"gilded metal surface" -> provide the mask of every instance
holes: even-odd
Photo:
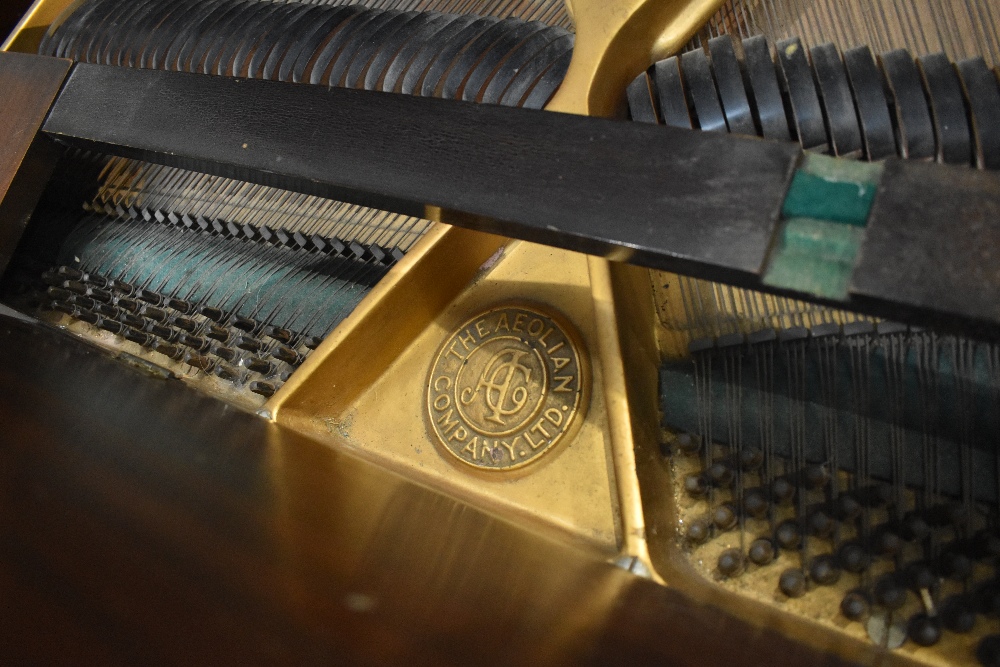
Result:
[[[777,572],[802,564],[780,552],[774,564],[762,568],[749,562],[739,577],[724,577],[717,567],[719,555],[728,547],[739,548],[739,532],[722,534],[697,547],[681,537],[692,519],[703,519],[705,504],[684,492],[683,481],[693,467],[683,456],[663,457],[657,439],[637,440],[634,450],[651,557],[656,574],[673,588],[702,594],[744,618],[756,617],[790,636],[809,643],[842,642],[857,661],[938,665],[975,663],[975,647],[983,634],[996,632],[996,619],[978,617],[974,631],[967,634],[944,632],[935,647],[924,647],[911,640],[885,657],[873,656],[879,633],[870,633],[864,623],[847,622],[838,605],[856,580],[849,574],[832,586],[814,586],[803,598],[788,598],[777,587]],[[725,31],[747,35],[763,33],[780,38],[798,35],[811,47],[831,40],[843,47],[870,43],[876,52],[907,46],[923,54],[942,48],[952,54],[990,56],[979,29],[972,29],[962,13],[978,2],[914,3],[782,0],[777,2],[730,2],[731,15],[749,23],[725,27]],[[739,333],[869,319],[857,314],[825,309],[795,301],[660,272],[651,272],[656,307],[654,326],[663,358],[687,358],[690,340]],[[924,598],[911,594],[905,606],[889,615],[905,637],[907,621],[926,608]],[[975,585],[942,580],[936,584],[934,599],[939,602],[963,585],[970,591]],[[748,535],[767,535],[748,519]],[[628,311],[619,303],[616,320],[625,323]],[[865,575],[875,581],[880,573],[878,563]],[[880,21],[851,20],[863,16],[880,16]],[[876,606],[871,619],[887,618]],[[704,33],[703,38],[722,28],[720,23]],[[642,373],[629,372],[628,380],[633,383]],[[926,9],[932,4],[939,6],[935,13]],[[984,20],[983,27],[988,31],[993,24]],[[840,538],[848,541],[847,527]]]
[[[561,87],[546,108],[550,110],[596,116],[612,116],[621,110],[626,85],[640,72],[657,60],[666,57],[679,50],[717,10],[723,0],[566,0],[572,14],[577,36],[571,63]]]
[[[370,516],[390,516],[377,541],[354,531],[319,550],[324,556],[341,553],[338,543],[409,546],[406,537],[434,535],[446,548],[421,550],[435,579],[426,591],[411,590],[413,599],[444,595],[452,583],[471,580],[461,572],[440,571],[430,566],[447,561],[465,564],[490,555],[480,547],[482,535],[501,530],[499,544],[515,544],[525,559],[559,563],[558,573],[584,559],[593,568],[592,552],[605,559],[622,553],[651,567],[655,578],[697,602],[696,609],[713,614],[722,608],[767,633],[865,662],[906,663],[913,656],[886,653],[870,643],[791,614],[775,603],[736,596],[700,577],[677,544],[677,513],[668,466],[659,452],[655,373],[658,353],[666,351],[664,303],[680,312],[675,286],[656,288],[664,300],[656,302],[647,271],[524,243],[505,245],[503,240],[438,224],[321,346],[265,408],[286,438],[271,448],[271,463],[290,516],[335,516],[354,528]],[[583,348],[594,353],[592,397],[580,403],[578,433],[532,457],[525,469],[504,474],[467,465],[452,448],[444,451],[428,420],[428,370],[439,351],[471,317],[498,302],[515,303],[527,299],[559,310],[578,329]],[[573,0],[578,39],[573,64],[549,110],[606,115],[614,113],[626,81],[657,58],[678,49],[720,3],[716,0]],[[608,587],[615,607],[579,609],[580,618],[624,617],[651,618],[654,609],[619,594],[617,585]],[[686,619],[670,629],[671,645],[696,647],[691,664],[705,663],[713,650],[739,660],[744,655],[727,641],[699,643],[684,635]],[[421,495],[424,486],[408,484],[406,493],[388,493],[404,482],[371,468],[343,453],[345,449],[461,499]],[[40,34],[69,0],[40,0],[23,25]],[[548,574],[523,589],[531,593],[504,604],[519,609],[551,596],[544,586],[553,579]],[[585,549],[566,548],[512,529],[495,514]],[[31,51],[35,35],[22,30],[6,46]],[[509,586],[482,592],[489,601],[512,590]],[[385,588],[388,601],[413,579]],[[534,660],[548,649],[537,646],[519,657]],[[334,457],[312,447],[316,440],[337,451]],[[634,645],[657,637],[637,629]],[[548,638],[580,631],[555,626]],[[336,472],[337,484],[318,476],[318,470]],[[475,388],[485,374],[472,372],[467,387]],[[365,570],[360,581],[378,581],[377,573]],[[625,574],[599,571],[617,584]],[[580,581],[594,581],[591,570],[579,571]],[[396,563],[402,551],[398,548],[383,557]],[[354,509],[343,492],[357,490]],[[370,554],[351,554],[359,562],[371,562]],[[467,546],[469,553],[454,561],[455,552]],[[303,494],[301,484],[308,483],[314,492]],[[576,622],[590,632],[594,624]]]
[[[600,345],[594,325],[593,287],[587,256],[524,243],[512,243],[484,263],[479,273],[460,281],[459,275],[443,272],[473,251],[479,252],[473,242],[478,236],[467,231],[463,253],[454,249],[436,257],[437,273],[428,273],[425,295],[402,279],[392,297],[397,306],[353,338],[339,338],[336,331],[285,386],[290,389],[277,407],[277,422],[336,447],[347,446],[366,457],[491,512],[514,519],[541,531],[612,558],[620,552],[622,536],[616,482],[618,478],[611,456],[604,371],[597,359],[593,364],[589,410],[579,415],[579,430],[529,466],[503,473],[475,468],[446,452],[430,429],[427,417],[428,373],[443,343],[473,317],[500,304],[525,304],[528,297],[532,308],[550,315],[556,313],[580,335],[580,350],[595,351]],[[381,365],[385,340],[395,338],[397,328],[408,332],[421,327],[385,367]],[[427,313],[426,299],[440,299],[454,288],[460,291],[430,322],[420,322],[416,315]],[[298,381],[308,364],[311,372]],[[408,276],[419,269],[410,265]],[[446,237],[460,230],[453,227]],[[374,375],[373,381],[358,381]]]
[[[585,551],[557,543],[338,450],[317,443],[168,382],[134,373],[77,341],[0,317],[0,478],[0,520],[5,548],[0,549],[0,593],[17,612],[4,614],[0,643],[4,664],[134,664],[533,665],[757,665],[775,662],[833,665],[836,646],[814,652],[758,622],[728,617],[701,601],[634,577]],[[720,632],[726,642],[705,641]]]
[[[390,271],[355,309],[324,341],[265,407],[268,417],[281,421],[281,411],[329,415],[344,412],[364,392],[465,287],[499,251],[504,242],[503,238],[437,224]]]
[[[637,474],[637,458],[647,451],[658,452],[659,420],[657,374],[659,353],[653,333],[652,300],[647,290],[648,271],[634,266],[613,263],[590,256],[589,265],[599,346],[597,353],[604,371],[604,388],[623,534],[623,555],[634,559],[653,579],[662,582],[668,577],[667,572],[654,569],[649,550],[649,536]]]
[[[30,53],[36,53],[39,45],[50,25],[68,15],[68,9],[81,4],[83,0],[36,0],[25,14],[15,29],[0,46],[0,50]]]
[[[500,297],[468,270],[470,256],[483,262],[482,249],[497,245],[477,242],[478,235],[442,225],[423,240],[332,334],[267,405],[264,412],[280,423],[322,439],[340,434],[368,456],[498,511],[508,511],[607,552],[622,552],[649,565],[632,457],[631,419],[625,397],[613,299],[604,280],[609,262],[526,244],[515,244],[516,249],[497,259],[499,274],[490,275],[510,298],[550,304],[573,317],[589,350],[602,349],[594,361],[591,409],[573,443],[524,471],[515,471],[503,487],[483,486],[476,475],[455,475],[456,467],[469,469],[449,454],[442,458],[437,436],[429,436],[424,405],[416,415],[407,401],[416,390],[425,404],[427,368],[445,338],[436,321],[443,303],[453,300],[444,317],[462,322]],[[621,102],[623,85],[657,57],[680,48],[718,6],[722,0],[589,0],[570,3],[577,34],[573,63],[559,91],[547,108],[553,111],[611,116]],[[448,223],[440,210],[428,205],[425,218]],[[595,323],[595,308],[607,311],[600,324]],[[469,293],[456,296],[466,286]]]
[[[569,326],[539,309],[520,306],[504,306],[490,309],[470,319],[446,339],[437,355],[428,378],[427,411],[429,426],[445,450],[467,464],[486,470],[511,470],[528,465],[553,449],[561,440],[571,438],[579,423],[580,413],[586,411],[586,396],[589,392],[589,374],[574,333]]]

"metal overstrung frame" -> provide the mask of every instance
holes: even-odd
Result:
[[[320,437],[387,368],[420,333],[430,328],[448,305],[475,279],[484,263],[508,244],[504,238],[443,226],[433,229],[329,338],[262,411],[273,419]],[[621,90],[637,71],[681,47],[715,11],[722,0],[577,0],[570,5],[578,38],[566,80],[548,108],[576,114],[606,116],[621,112]],[[641,571],[651,572],[632,457],[633,423],[625,382],[626,372],[621,354],[613,283],[617,272],[642,281],[643,270],[613,267],[606,259],[576,257],[585,269],[588,296],[580,301],[583,312],[594,313],[590,346],[595,357],[607,367],[597,375],[604,385],[595,395],[599,415],[607,414],[610,456],[614,469],[603,476],[618,483],[609,505],[621,508],[620,526],[592,545],[619,553]],[[3,47],[8,50],[34,51],[45,31],[73,3],[62,0],[38,0]],[[655,409],[638,419],[655,438]],[[552,251],[523,244],[518,252],[546,257]],[[425,217],[446,222],[451,213],[428,209]],[[463,495],[483,496],[470,485],[452,489]],[[377,345],[372,345],[370,331],[383,332]],[[544,521],[544,505],[533,512]],[[424,427],[417,423],[413,436]]]
[[[476,276],[482,264],[506,244],[503,239],[465,231],[458,227],[433,229],[329,338],[264,408],[277,421],[309,430],[307,413],[344,414],[363,387],[370,385]],[[603,386],[594,399],[604,401],[620,525],[616,535],[618,558],[631,569],[658,578],[650,558],[634,451],[657,451],[659,435],[655,364],[648,363],[656,353],[653,304],[647,271],[592,257],[586,259],[597,344],[593,352]],[[546,109],[585,115],[608,116],[621,112],[622,91],[637,71],[680,49],[722,4],[722,0],[571,0],[567,3],[573,17],[577,37],[567,77]],[[369,331],[391,331],[391,337],[372,349]],[[623,321],[645,322],[651,326],[638,325],[626,341],[619,326]],[[336,381],[342,388],[346,376],[350,389],[333,397],[327,389]],[[447,214],[431,210],[428,216],[447,223]],[[635,298],[636,294],[649,294],[649,299]],[[622,307],[638,311],[620,313]],[[403,307],[417,302],[417,309]]]
[[[639,479],[657,479],[655,460],[659,439],[656,380],[658,354],[648,273],[640,268],[522,243],[511,245],[503,238],[440,225],[387,277],[266,406],[266,416],[314,438],[342,444],[342,432],[352,433],[351,412],[358,404],[372,405],[372,389],[388,372],[413,371],[412,361],[440,341],[441,330],[459,314],[484,304],[483,283],[497,289],[504,282],[520,288],[516,280],[498,279],[489,272],[502,265],[556,264],[553,274],[566,271],[559,262],[585,267],[573,305],[563,299],[561,308],[573,307],[575,320],[588,319],[586,337],[599,367],[600,392],[595,391],[595,442],[604,446],[612,467],[604,472],[613,486],[610,499],[620,522],[615,531],[581,542],[620,560],[628,568],[717,601],[715,594],[688,580],[683,568],[672,562],[663,536],[652,553],[648,543],[647,516],[657,530],[668,531],[670,503],[649,495],[664,484],[639,485]],[[562,111],[600,115],[610,114],[619,101],[615,97],[636,70],[682,44],[719,3],[715,2],[632,2],[573,4],[578,29],[580,53],[551,107]],[[456,494],[489,508],[501,493],[483,490],[482,479],[472,478],[447,488]],[[811,629],[806,621],[780,620],[794,636],[806,637]],[[544,503],[518,507],[544,524],[547,518]],[[417,438],[424,425],[418,420],[399,436]],[[450,212],[429,210],[428,215],[443,222],[456,221]],[[500,250],[505,256],[498,265],[492,260]],[[752,612],[753,604],[735,603]],[[383,334],[373,342],[372,330]],[[571,476],[562,482],[572,486]],[[575,530],[583,532],[586,521]]]

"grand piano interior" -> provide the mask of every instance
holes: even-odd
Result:
[[[830,304],[851,271],[865,228],[798,217],[785,227],[781,257],[760,291],[465,229],[437,210],[411,216],[125,157],[58,145],[59,161],[26,219],[0,219],[2,388],[0,588],[8,601],[0,645],[16,660],[255,662],[472,663],[819,662],[1000,665],[1000,350],[993,335],[960,320],[888,318]],[[1000,6],[989,0],[138,0],[35,0],[2,49],[99,65],[280,81],[579,114],[795,143],[808,153],[877,164],[889,157],[931,163],[942,173],[1000,170]],[[982,253],[985,298],[997,290],[995,251]]]

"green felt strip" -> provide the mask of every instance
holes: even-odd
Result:
[[[882,171],[881,165],[809,154],[794,175],[783,205],[782,218],[810,218],[865,227],[877,191],[878,181]]]
[[[82,223],[67,239],[61,249],[60,262],[176,297],[221,308],[252,319],[266,317],[267,322],[309,335],[323,336],[352,311],[388,268],[382,265],[217,237],[149,223],[111,220],[95,215]]]
[[[813,153],[807,153],[800,166],[801,171],[832,181],[862,183],[877,185],[884,169],[884,164],[877,162],[868,162],[834,157]]]
[[[794,218],[784,222],[778,243],[771,256],[771,261],[763,278],[764,283],[773,287],[792,290],[831,299],[847,299],[850,279],[856,257],[864,237],[864,229],[858,226],[808,218]]]

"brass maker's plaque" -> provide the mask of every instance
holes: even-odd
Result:
[[[465,463],[486,470],[510,470],[534,462],[573,432],[582,418],[589,389],[589,373],[575,333],[552,316],[527,307],[507,306],[492,309],[468,321],[445,341],[434,362],[428,382],[427,405],[430,427],[447,451]]]

